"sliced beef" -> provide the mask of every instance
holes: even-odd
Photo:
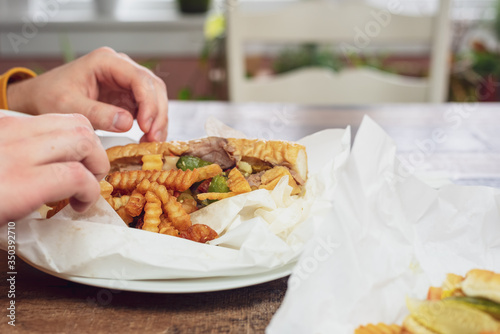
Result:
[[[305,182],[299,174],[295,171],[290,169],[290,172],[292,176],[295,180],[297,184],[302,185],[306,184],[305,183]]]
[[[306,184],[305,183],[305,182],[301,176],[295,171],[293,170],[291,165],[290,164],[285,162],[285,163],[281,164],[289,170],[292,176],[295,180],[297,184],[302,185]]]
[[[260,172],[255,174],[250,174],[252,175],[248,176],[246,180],[247,180],[249,184],[252,189],[257,188],[261,185],[261,178],[265,171]]]
[[[223,138],[217,137],[202,138],[204,139],[194,140],[189,142],[189,150],[184,153],[187,155],[195,156],[207,161],[220,165],[222,169],[226,169],[235,166],[235,160],[228,153],[225,149],[227,145],[227,140]]]

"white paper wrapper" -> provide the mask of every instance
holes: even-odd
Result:
[[[306,186],[306,195],[302,197],[290,196],[291,189],[284,178],[273,191],[260,190],[216,202],[192,215],[193,223],[208,224],[222,236],[208,244],[200,244],[179,238],[128,228],[105,201],[101,200],[84,215],[77,214],[68,206],[49,220],[36,219],[33,215],[16,223],[17,255],[48,272],[85,277],[137,280],[154,279],[195,278],[255,274],[272,270],[296,261],[306,242],[311,238],[314,227],[319,218],[316,213],[325,192],[337,182],[330,170],[343,164],[349,153],[350,137],[349,130],[329,130],[307,137],[302,141],[307,148],[310,170],[310,180]],[[215,120],[208,122],[207,131],[209,135],[221,135],[229,130],[226,126]],[[5,226],[0,229],[0,248],[7,249],[7,233]],[[120,142],[120,138],[106,138],[105,146],[129,143],[130,139]],[[320,170],[318,166],[326,166],[326,170]],[[232,135],[241,135],[233,130]]]
[[[267,328],[267,333],[352,333],[360,325],[383,322],[400,324],[408,312],[405,305],[405,296],[425,299],[429,285],[440,286],[447,273],[465,274],[470,269],[479,268],[500,272],[500,192],[494,188],[447,185],[437,190],[404,173],[395,156],[396,148],[391,139],[369,118],[365,118],[358,132],[351,155],[335,176],[338,180],[337,187],[332,187],[328,195],[332,201],[323,211],[321,224],[300,258],[289,280],[288,290],[283,303]]]

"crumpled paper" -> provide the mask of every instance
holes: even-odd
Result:
[[[350,145],[350,132],[343,130],[327,130],[305,138],[301,142],[306,146],[310,171],[310,179],[306,185],[306,193],[303,197],[291,196],[287,178],[283,178],[273,191],[259,190],[237,196],[214,203],[192,215],[192,222],[207,224],[222,235],[208,244],[201,244],[179,238],[128,228],[110,206],[102,199],[85,214],[77,214],[68,205],[51,219],[41,220],[33,215],[16,222],[16,254],[46,272],[84,277],[132,280],[194,278],[258,274],[276,269],[296,261],[304,246],[313,234],[313,229],[319,218],[316,213],[327,186],[335,184],[334,176],[327,170],[324,176],[320,166],[337,166],[342,164],[348,156]],[[207,128],[208,135],[227,133],[225,125],[212,119]],[[115,137],[103,139],[105,146],[131,142]],[[0,229],[0,248],[7,249],[7,235],[5,226]]]
[[[438,189],[432,188],[418,179],[401,171],[394,143],[371,119],[365,118],[358,132],[351,154],[345,164],[340,167],[336,176],[339,184],[324,196],[332,200],[322,211],[322,220],[314,236],[300,257],[288,282],[288,289],[283,303],[267,328],[267,333],[352,333],[360,325],[383,322],[400,324],[408,313],[405,303],[405,296],[425,299],[428,287],[441,285],[447,273],[463,274],[476,267],[500,272],[500,191],[492,188],[445,185]]]

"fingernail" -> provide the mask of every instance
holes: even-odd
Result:
[[[115,129],[125,131],[129,129],[130,125],[130,116],[128,115],[124,112],[117,112],[114,117],[113,122],[113,126]]]

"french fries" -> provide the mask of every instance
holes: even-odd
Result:
[[[159,198],[151,191],[147,191],[145,197],[146,203],[144,207],[144,223],[142,229],[153,232],[159,232],[159,226],[161,222],[160,217],[162,213],[161,202]]]
[[[129,225],[134,222],[134,217],[133,217],[126,212],[125,207],[121,207],[117,210],[116,211],[123,221],[128,225]]]
[[[167,218],[162,214],[160,217],[159,233],[173,236],[179,236],[179,231],[173,226],[171,222],[169,222]]]
[[[200,201],[207,200],[219,200],[231,197],[237,195],[237,193],[230,192],[228,193],[222,193],[210,192],[208,193],[202,193],[197,195],[197,197]]]
[[[216,232],[212,230],[209,226],[202,224],[196,224],[185,230],[185,231],[181,232],[180,237],[198,242],[204,243],[208,241],[216,238],[217,236]]]
[[[221,200],[258,189],[273,190],[283,176],[288,176],[288,183],[292,188],[292,195],[299,194],[306,177],[307,167],[304,147],[291,143],[217,138],[209,141],[197,140],[184,144],[180,143],[143,143],[111,148],[107,151],[113,172],[100,182],[101,195],[129,226],[156,233],[179,237],[201,242],[205,242],[218,237],[217,233],[208,226],[192,224],[190,214],[214,201]],[[69,203],[69,199],[51,204],[51,209],[48,213],[49,218]],[[209,159],[217,162],[206,161],[204,157],[212,156],[215,151],[217,158]],[[194,151],[205,152],[198,155],[189,153]],[[133,170],[121,171],[125,167]]]
[[[399,334],[403,333],[402,329],[403,328],[399,326],[394,324],[393,325],[389,325],[382,323],[378,323],[377,325],[371,324],[365,325],[367,326],[362,326],[358,327],[355,331],[355,334]]]
[[[145,179],[139,185],[137,189],[141,192],[148,191],[152,192],[160,199],[163,206],[163,210],[167,215],[169,219],[172,223],[174,227],[181,231],[186,229],[191,226],[191,222],[189,214],[182,208],[182,204],[178,202],[176,197],[169,194],[165,186],[161,185],[156,182],[149,182],[149,180]]]
[[[213,177],[222,173],[222,169],[219,165],[215,164],[212,164],[207,166],[196,169],[197,170],[199,174],[197,179],[196,182],[199,182]]]
[[[189,170],[185,171],[179,170],[154,171],[144,170],[139,170],[120,172],[115,172],[108,175],[106,179],[113,187],[116,190],[133,191],[141,181],[145,179],[149,180],[151,182],[156,182],[168,188],[182,192],[187,190],[197,181],[199,174],[198,169],[193,171]]]
[[[111,193],[113,192],[113,187],[111,184],[104,180],[103,180],[99,182],[100,186],[100,190],[101,196],[105,199],[107,199],[111,197]]]
[[[69,199],[65,199],[58,202],[52,203],[48,203],[47,206],[51,208],[50,209],[47,213],[46,217],[49,218],[53,217],[56,213],[63,209],[68,203],[69,205]]]
[[[231,191],[238,194],[243,193],[249,192],[252,190],[248,182],[237,168],[233,168],[230,172],[228,176],[228,180],[227,183]]]
[[[142,170],[162,170],[163,166],[162,154],[150,154],[148,155],[144,155],[142,158],[143,165],[142,166]]]
[[[146,203],[146,199],[145,196],[138,191],[134,190],[125,206],[125,210],[130,216],[135,217],[139,216],[142,212]]]
[[[288,176],[288,183],[292,188],[292,195],[298,195],[301,191],[300,187],[297,184],[288,169],[282,166],[278,166],[266,171],[262,176],[261,181],[263,182],[259,188],[262,189],[273,190],[283,176]]]
[[[112,174],[110,178],[111,182],[103,182],[102,186],[104,194],[108,197],[107,201],[126,223],[130,225],[135,223],[135,227],[148,231],[172,236],[181,237],[199,242],[205,242],[218,237],[217,233],[207,226],[201,227],[194,227],[191,222],[190,217],[183,204],[179,202],[174,194],[180,183],[172,182],[165,182],[168,177],[160,179],[160,177],[152,178],[154,174],[122,172]],[[173,187],[175,189],[168,189],[165,185],[149,179],[163,180],[163,183]],[[129,195],[123,195],[124,190],[130,192],[130,188],[132,184],[136,185]],[[190,178],[196,177],[199,173],[184,173]],[[118,189],[113,189],[112,183],[116,184]]]
[[[128,202],[130,198],[130,196],[126,195],[118,197],[109,197],[107,200],[107,201],[114,210],[117,211],[123,207],[124,211],[125,210],[125,206]]]

